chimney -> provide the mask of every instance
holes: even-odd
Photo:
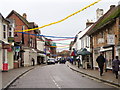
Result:
[[[96,11],[96,13],[97,21],[102,15],[103,17],[103,9],[99,9],[99,7]]]
[[[118,5],[120,5],[120,1],[119,0]]]
[[[27,18],[27,17],[26,13],[23,13],[23,16],[26,20]]]
[[[112,9],[116,6],[114,5],[112,5],[111,4],[110,9]]]
[[[95,23],[91,20],[90,22],[87,18],[86,27],[86,28],[92,25],[93,24]]]

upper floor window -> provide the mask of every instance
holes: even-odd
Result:
[[[7,30],[7,26],[5,25],[3,25],[3,38],[6,39],[6,38],[7,32],[6,34]]]
[[[3,31],[6,31],[6,25],[3,25]]]

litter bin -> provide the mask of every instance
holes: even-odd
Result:
[[[1,71],[6,72],[8,71],[8,63],[3,63],[3,68],[2,66],[3,70]]]

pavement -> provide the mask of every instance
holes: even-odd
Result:
[[[0,89],[4,88],[2,89],[7,89],[11,84],[23,75],[28,72],[34,69],[39,66],[45,66],[43,65],[36,65],[36,66],[22,67],[16,69],[12,69],[7,72],[0,72],[0,73],[2,77],[2,88]]]
[[[81,66],[79,69],[77,64],[75,65],[76,64],[72,64],[68,62],[67,61],[67,66],[74,71],[78,72],[82,74],[92,78],[98,80],[105,82],[109,84],[114,85],[118,87],[120,87],[120,74],[117,80],[115,77],[115,76],[111,70],[109,70],[106,72],[104,72],[103,76],[101,76],[99,75],[99,71],[98,70],[88,69],[83,69]]]

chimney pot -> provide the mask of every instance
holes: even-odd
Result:
[[[110,8],[111,9],[115,7],[115,5],[111,5]]]
[[[23,13],[23,16],[26,20],[27,18],[27,14],[25,13]]]

